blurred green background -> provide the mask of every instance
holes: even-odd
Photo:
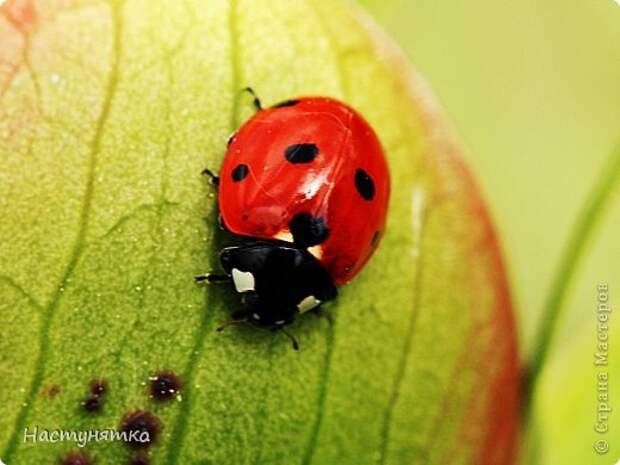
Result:
[[[620,5],[613,0],[459,0],[441,3],[435,0],[359,0],[403,48],[413,63],[431,84],[466,148],[466,155],[484,191],[501,237],[519,319],[523,358],[529,357],[543,302],[564,245],[579,210],[615,145],[620,141]],[[576,281],[569,294],[566,309],[536,399],[535,417],[540,464],[548,465],[615,464],[620,461],[620,309],[612,317],[610,383],[611,402],[616,408],[607,434],[611,450],[601,457],[594,452],[593,442],[603,437],[593,431],[596,412],[596,371],[593,364],[596,339],[595,325],[596,285],[600,282],[608,283],[612,305],[620,303],[620,194],[617,189],[591,244]]]

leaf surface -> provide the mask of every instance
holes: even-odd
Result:
[[[150,453],[155,464],[406,464],[512,464],[518,417],[518,363],[509,294],[496,240],[482,200],[425,85],[367,19],[347,5],[329,1],[139,1],[114,2],[51,0],[8,0],[0,17],[0,213],[0,376],[0,458],[12,465],[53,463],[76,446],[71,443],[23,443],[24,428],[86,430],[117,427],[126,412],[144,408],[160,417],[163,430]],[[291,327],[303,349],[294,353],[285,337],[251,328],[235,328],[220,334],[215,331],[238,302],[229,288],[195,286],[192,277],[216,266],[216,251],[231,240],[217,230],[216,198],[199,171],[220,166],[227,136],[253,111],[238,91],[251,84],[267,105],[299,95],[329,95],[355,106],[376,129],[389,157],[393,189],[386,237],[372,261],[327,309],[333,320],[307,315]],[[180,402],[158,403],[148,397],[148,377],[162,368],[177,372],[184,382]],[[87,414],[80,407],[92,378],[105,378],[109,386],[101,414]],[[129,453],[124,444],[101,442],[86,447],[99,464],[121,463]]]

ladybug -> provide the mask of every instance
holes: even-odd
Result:
[[[265,110],[252,90],[247,88],[254,98],[256,113],[230,137],[219,177],[208,169],[203,171],[219,189],[219,207],[221,223],[226,230],[245,239],[243,244],[224,248],[219,256],[225,274],[208,274],[197,277],[197,281],[230,282],[241,295],[241,310],[235,313],[230,324],[246,322],[273,329],[282,329],[298,316],[336,298],[338,286],[347,283],[357,275],[375,251],[385,230],[390,190],[390,176],[382,147],[374,131],[360,114],[342,102],[326,97],[305,97],[288,100]],[[296,339],[284,331],[290,337],[297,349]]]

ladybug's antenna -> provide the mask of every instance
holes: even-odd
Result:
[[[284,329],[282,326],[280,329],[282,332],[284,334],[291,340],[294,350],[299,350],[299,344],[295,337]]]
[[[245,87],[242,91],[247,92],[253,97],[253,103],[257,111],[262,111],[263,109],[262,104],[260,100],[254,90],[250,87]]]
[[[234,319],[227,322],[217,328],[217,332],[220,332],[230,326],[242,324],[248,321],[246,320],[248,319],[244,318],[242,319]]]
[[[207,176],[210,178],[212,184],[216,186],[219,186],[220,180],[219,176],[218,176],[209,169],[207,168],[206,168],[200,173]]]

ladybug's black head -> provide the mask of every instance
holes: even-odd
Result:
[[[274,241],[263,241],[246,245],[224,248],[220,255],[220,261],[227,274],[232,280],[236,289],[241,295],[242,308],[241,317],[256,325],[274,328],[281,327],[292,322],[297,315],[317,307],[323,302],[334,299],[337,294],[336,287],[330,275],[315,257],[306,250],[289,243]]]

